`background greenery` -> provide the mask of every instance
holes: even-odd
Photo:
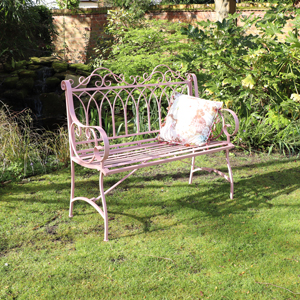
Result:
[[[164,0],[159,4],[210,4],[214,3],[214,0]],[[295,0],[284,0],[280,1],[276,0],[252,0],[254,1],[248,0],[239,0],[238,3],[250,2],[253,3],[272,3],[291,4],[295,2],[297,1]]]
[[[80,3],[80,0],[56,0],[57,3],[60,9],[69,9],[78,8]]]
[[[199,27],[190,26],[182,31],[192,40],[197,41],[197,47],[192,51],[181,56],[186,61],[188,70],[198,70],[202,77],[202,96],[223,101],[227,108],[231,108],[238,113],[242,125],[237,142],[242,138],[240,145],[245,143],[249,147],[260,147],[269,150],[284,144],[289,151],[293,147],[299,147],[299,93],[300,83],[299,79],[300,71],[299,67],[300,47],[298,31],[300,18],[287,14],[289,10],[294,11],[292,7],[279,6],[267,12],[264,18],[242,18],[243,26],[235,26],[236,15],[230,16],[224,23],[198,22]],[[293,20],[294,30],[283,36],[282,30],[288,20]],[[247,28],[257,29],[257,34],[247,34]],[[246,131],[250,134],[245,136]]]
[[[130,18],[134,17],[135,19],[142,18],[143,18],[144,15],[146,10],[152,5],[152,0],[104,0],[104,4],[108,7],[119,8],[125,9],[131,14]]]
[[[172,1],[164,0],[159,4],[210,4],[215,2],[212,0],[174,0]]]
[[[52,39],[55,33],[54,27],[52,21],[52,16],[50,11],[46,6],[40,5],[36,5],[32,0],[2,0],[0,3],[0,26],[1,30],[0,41],[0,63],[10,62],[9,63],[32,56],[49,56],[52,52]]]
[[[94,67],[105,66],[117,73],[121,73],[128,77],[133,74],[142,75],[145,71],[149,71],[159,64],[166,64],[182,73],[189,72],[196,73],[199,80],[200,97],[222,101],[225,107],[233,109],[238,115],[241,123],[241,128],[235,141],[239,146],[250,151],[255,150],[269,151],[278,150],[287,153],[294,153],[299,150],[300,142],[299,135],[300,71],[299,67],[300,55],[300,46],[298,30],[300,25],[297,9],[291,5],[279,5],[267,12],[263,18],[247,17],[241,18],[243,25],[236,26],[237,13],[221,23],[208,21],[198,22],[196,26],[135,18],[134,12],[123,9],[110,12],[106,34],[106,39],[100,37],[98,46],[96,50],[98,56],[94,60]],[[292,22],[294,30],[284,34],[283,29],[287,22]]]
[[[97,54],[91,61],[94,68],[104,66],[116,73],[123,73],[128,80],[132,74],[141,75],[150,71],[159,64],[166,64],[182,73],[193,72],[198,78],[200,97],[222,101],[225,107],[233,109],[238,115],[240,122],[240,129],[234,141],[238,148],[246,151],[279,152],[289,155],[298,154],[300,146],[300,117],[299,72],[300,51],[299,30],[300,22],[298,10],[291,5],[280,5],[268,11],[263,18],[242,18],[243,23],[237,27],[235,20],[239,15],[233,15],[222,23],[207,22],[198,22],[197,26],[145,19],[141,13],[145,8],[146,2],[134,4],[141,9],[129,9],[126,0],[119,10],[109,10],[108,24],[95,49]],[[4,107],[0,114],[2,125],[0,129],[2,135],[0,155],[2,163],[0,181],[19,180],[24,177],[51,170],[68,165],[69,156],[67,135],[64,128],[54,134],[32,128],[32,121],[23,114],[15,115]],[[5,32],[0,38],[5,42],[1,44],[1,62],[27,55],[26,47],[22,47],[23,43],[27,43],[26,34],[18,40],[18,28],[24,24],[25,33],[28,32],[30,39],[36,35],[48,40],[46,48],[51,49],[50,24],[52,19],[47,10],[32,7],[32,3],[28,1],[11,2],[7,0],[0,3],[3,25],[16,24],[15,34],[9,39]],[[37,12],[48,25],[39,29],[35,27],[38,19],[31,23],[26,24],[27,13]],[[292,22],[293,30],[284,35],[283,28],[287,22]],[[36,44],[39,39],[32,39]],[[47,31],[43,36],[42,29]],[[25,5],[29,11],[24,10]]]
[[[188,50],[190,46],[186,43],[182,43],[183,38],[180,31],[182,24],[175,23],[157,20],[147,20],[143,18],[136,18],[133,12],[122,9],[120,10],[111,10],[108,14],[108,24],[104,36],[100,36],[97,48],[95,50],[97,57],[93,60],[94,67],[102,65],[117,73],[122,73],[128,78],[133,74],[140,75],[151,70],[159,64],[166,64],[176,69],[181,68],[181,59],[176,55]],[[106,38],[108,34],[110,38]]]

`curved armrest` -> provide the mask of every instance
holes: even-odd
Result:
[[[233,133],[231,134],[228,133],[227,128],[228,127],[233,127],[229,124],[225,124],[225,119],[222,113],[220,111],[220,113],[222,120],[223,130],[227,137],[228,137],[232,136],[236,134],[239,128],[239,121],[237,115],[232,110],[228,109],[221,109],[221,111],[226,111],[230,113],[233,116],[235,124],[235,128]]]
[[[220,133],[214,138],[210,141],[215,140],[220,137],[223,133],[227,136],[227,141],[230,142],[230,137],[236,134],[239,128],[239,121],[237,115],[232,110],[228,109],[222,109],[218,112],[222,120],[222,129]],[[222,111],[226,111],[231,114],[234,120],[235,124],[234,132],[231,134],[229,134],[227,128],[229,128],[233,126],[230,124],[226,124],[225,118],[223,114],[222,115]]]
[[[109,154],[109,141],[106,132],[99,126],[87,126],[75,121],[71,124],[70,129],[72,133],[71,135],[70,133],[70,144],[75,155],[78,159],[82,160],[82,158],[78,155],[76,147],[75,136],[75,135],[80,136],[85,133],[86,141],[87,142],[94,143],[94,154],[92,158],[88,161],[85,161],[85,163],[90,163],[96,160],[103,164],[104,161],[108,158]],[[95,132],[98,132],[103,140],[104,146],[99,146],[98,143],[99,137],[97,137],[97,133]],[[100,149],[102,153],[101,155],[100,153]]]

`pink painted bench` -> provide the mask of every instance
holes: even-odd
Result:
[[[73,217],[73,205],[75,201],[82,200],[93,206],[104,219],[104,241],[108,241],[108,216],[105,195],[140,168],[191,158],[191,168],[189,181],[191,185],[194,171],[204,170],[210,172],[216,172],[230,182],[230,198],[233,199],[233,178],[229,158],[229,150],[235,148],[229,138],[237,132],[239,125],[238,118],[233,111],[226,109],[218,111],[221,129],[215,138],[210,138],[205,146],[197,146],[177,145],[160,142],[156,139],[166,115],[171,95],[176,91],[189,95],[198,96],[198,86],[195,74],[182,75],[166,66],[161,65],[156,67],[151,74],[146,74],[142,77],[138,76],[132,76],[128,79],[121,75],[117,75],[104,68],[95,69],[87,78],[81,77],[76,85],[72,80],[62,80],[62,89],[65,90],[71,161],[71,191],[69,217]],[[98,170],[100,174],[99,184],[101,193],[96,197],[75,197],[75,178],[74,163],[90,169]],[[195,156],[225,151],[228,170],[228,175],[212,168],[195,167]],[[120,172],[128,172],[124,178],[104,192],[103,186],[103,177]],[[225,123],[224,110],[231,117],[232,125]],[[101,207],[96,203],[99,199],[102,203]]]

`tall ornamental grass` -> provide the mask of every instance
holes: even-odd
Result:
[[[11,112],[7,106],[3,105],[0,109],[0,171],[0,182],[11,180],[19,180],[25,177],[50,171],[58,168],[63,165],[66,166],[69,160],[68,139],[65,128],[61,128],[55,132],[50,132],[43,129],[38,129],[33,127],[33,121],[30,110],[26,109],[20,112]]]

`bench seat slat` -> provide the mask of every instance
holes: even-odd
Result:
[[[106,175],[119,172],[131,170],[138,168],[157,164],[168,161],[178,160],[178,157],[186,158],[215,152],[233,148],[234,146],[226,141],[215,141],[206,145],[198,147],[189,147],[182,145],[173,145],[159,142],[137,146],[132,149],[128,149],[124,148],[114,149],[104,163],[104,167],[108,170]],[[85,163],[87,167],[100,170],[100,164],[97,160],[89,164]],[[90,153],[89,155],[82,155],[80,159],[89,161],[92,157]],[[74,158],[74,162],[78,159]]]

